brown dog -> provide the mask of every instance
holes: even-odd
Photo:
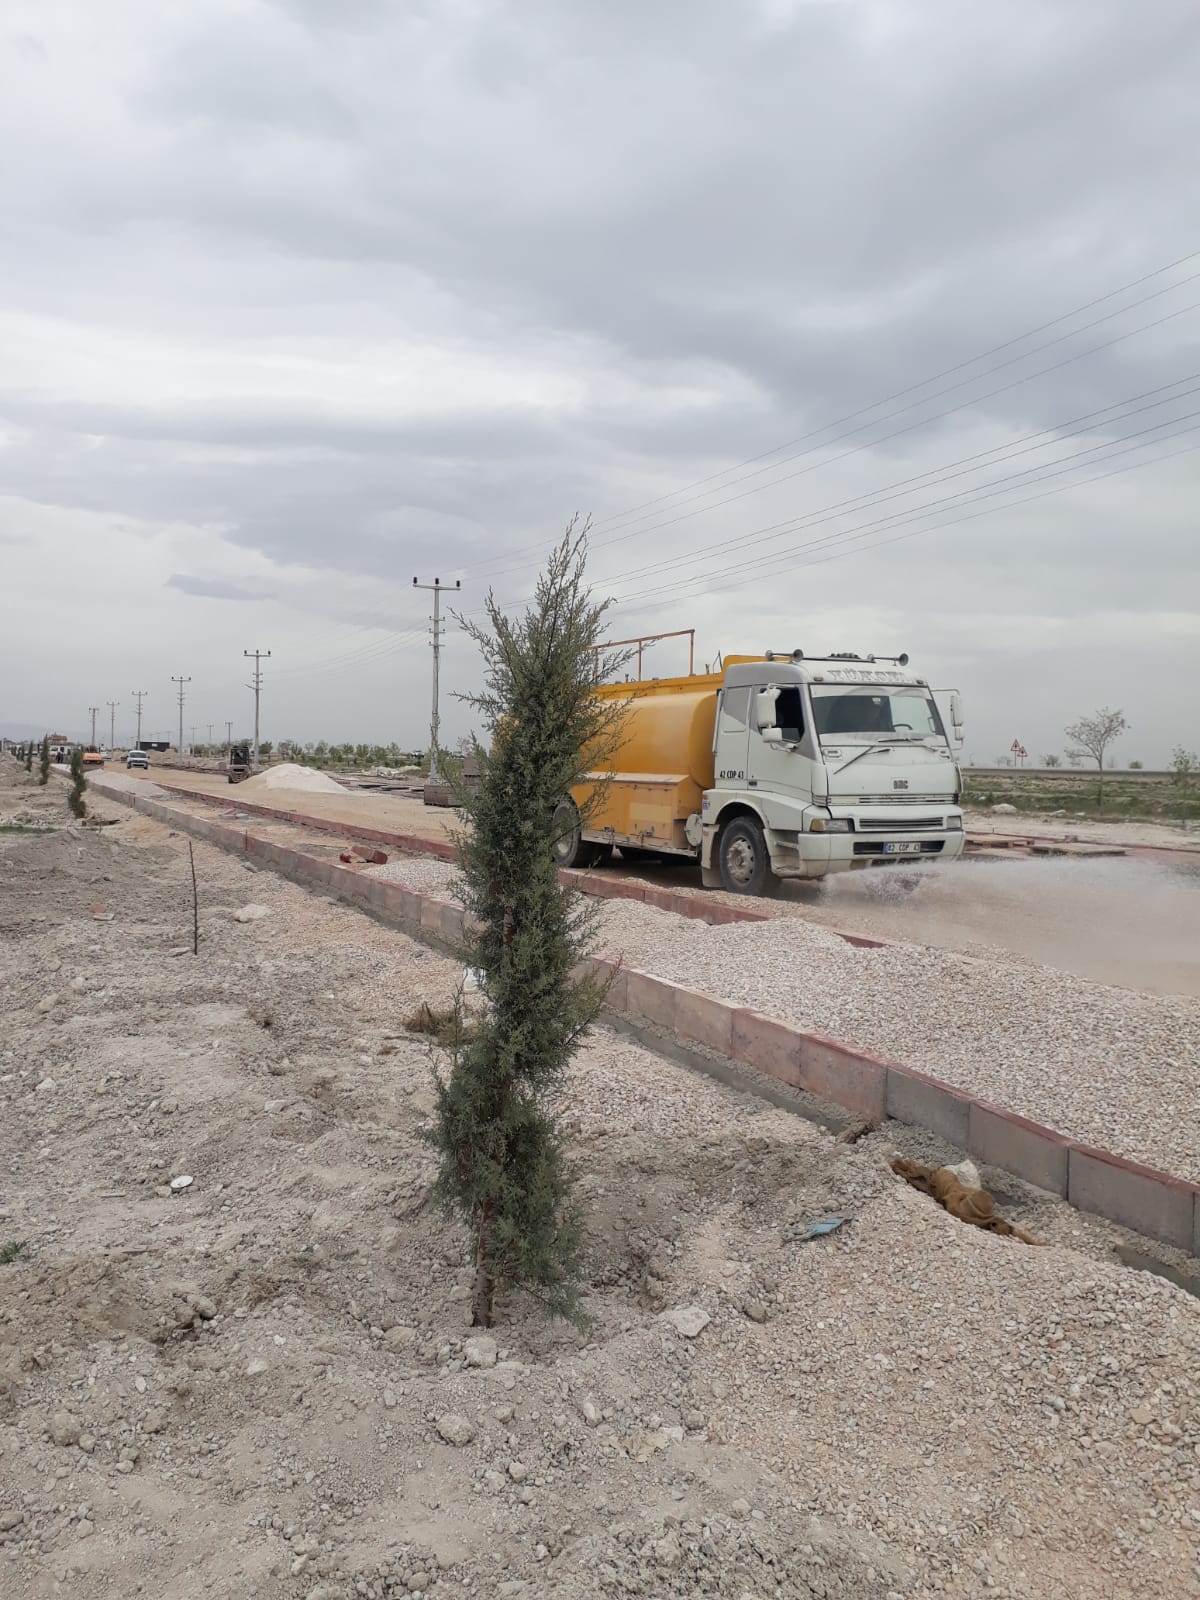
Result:
[[[949,1213],[965,1223],[1034,1245],[1037,1241],[995,1213],[993,1198],[983,1189],[965,1187],[956,1174],[946,1167],[935,1168],[901,1157],[892,1159],[892,1169],[918,1190],[935,1198]]]

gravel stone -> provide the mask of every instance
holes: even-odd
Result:
[[[599,952],[737,1005],[754,1007],[806,1029],[910,1065],[1083,1142],[1200,1183],[1200,1083],[1193,1066],[1200,1053],[1200,1000],[1181,994],[1153,994],[1105,985],[995,949],[972,953],[899,942],[880,949],[854,949],[828,928],[805,918],[805,906],[764,902],[765,922],[715,926],[626,899],[601,901],[597,926]],[[450,863],[401,857],[373,873],[440,896],[453,894],[458,872]]]
[[[683,1337],[689,1340],[697,1338],[711,1320],[710,1315],[699,1306],[684,1306],[663,1312],[660,1319],[669,1324]]]
[[[479,1335],[466,1340],[464,1347],[464,1356],[467,1366],[474,1368],[491,1368],[497,1364],[498,1348],[496,1340],[488,1335]]]
[[[257,903],[250,903],[240,908],[233,913],[233,920],[241,924],[245,924],[261,920],[270,915],[270,910],[268,906]]]
[[[54,1412],[50,1424],[50,1436],[56,1445],[67,1447],[78,1444],[81,1434],[81,1426],[77,1418],[65,1410]]]
[[[438,1434],[446,1443],[462,1448],[472,1442],[476,1435],[476,1429],[467,1418],[459,1414],[450,1413],[440,1417],[436,1425]]]

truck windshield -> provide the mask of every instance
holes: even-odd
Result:
[[[864,685],[811,685],[814,720],[817,733],[823,739],[851,742],[896,739],[944,738],[943,726],[933,697],[928,690],[910,686],[892,687],[874,684]]]

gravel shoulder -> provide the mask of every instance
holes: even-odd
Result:
[[[1052,1201],[1013,1213],[1048,1243],[1036,1250],[966,1229],[890,1175],[883,1134],[851,1148],[788,1113],[700,1078],[603,1029],[569,1075],[563,1106],[588,1216],[593,1326],[583,1338],[512,1296],[493,1341],[470,1342],[465,1238],[430,1202],[431,1158],[421,1136],[433,1107],[429,1056],[401,1023],[419,999],[444,1000],[460,973],[454,962],[369,919],[198,843],[202,955],[181,954],[191,922],[186,841],[115,806],[113,828],[0,837],[0,975],[8,1007],[0,1057],[0,1239],[27,1246],[0,1269],[0,1569],[5,1596],[191,1594],[271,1600],[384,1600],[398,1596],[779,1596],[784,1600],[1200,1594],[1200,1304],[1167,1282],[1110,1263],[1107,1233]],[[799,1223],[832,1210],[854,1219],[828,1240],[796,1244]],[[0,780],[0,812],[25,803],[12,779]],[[174,1197],[168,1181],[183,1171],[195,1181]],[[266,914],[238,922],[247,901]]]
[[[599,911],[600,946],[626,963],[911,1065],[1075,1138],[1200,1182],[1200,1000],[1187,996],[1150,994],[1088,982],[1072,974],[988,949],[972,955],[908,943],[866,950],[850,947],[836,934],[801,918],[715,927],[629,900],[602,901]],[[456,869],[435,860],[403,856],[371,871],[434,894],[453,894]]]
[[[1104,845],[1151,846],[1200,854],[1200,834],[1194,824],[1188,828],[1166,823],[1094,820],[1084,817],[1070,818],[1050,817],[1036,812],[998,815],[990,809],[977,810],[964,809],[965,826],[973,834],[993,833],[1003,837],[1073,840]]]

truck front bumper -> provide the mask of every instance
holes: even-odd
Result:
[[[866,822],[851,832],[796,832],[767,829],[767,838],[775,874],[782,878],[817,878],[836,872],[865,870],[874,867],[943,863],[958,859],[963,853],[964,835],[961,828],[913,831],[906,831],[901,820],[889,824]]]

